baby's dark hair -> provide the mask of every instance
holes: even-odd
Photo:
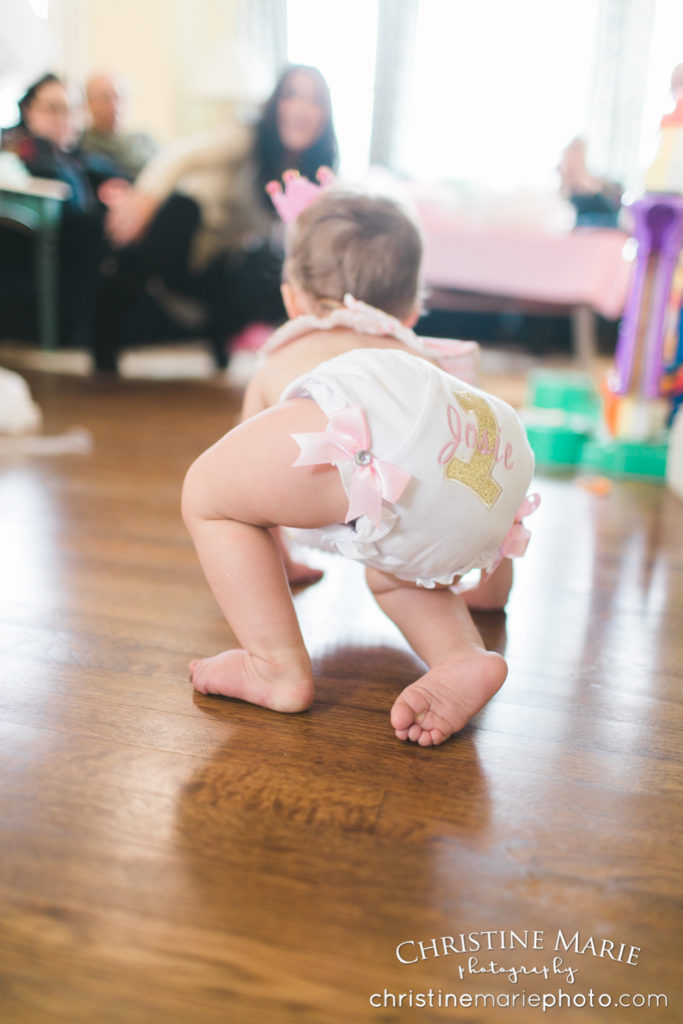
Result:
[[[289,229],[284,277],[313,300],[315,312],[321,312],[330,301],[342,303],[346,293],[400,319],[409,316],[419,299],[422,240],[418,228],[407,212],[396,202],[387,198],[367,195],[331,186],[299,216]]]

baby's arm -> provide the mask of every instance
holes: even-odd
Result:
[[[242,406],[241,421],[248,419],[279,403],[281,396],[290,382],[300,375],[296,364],[292,365],[287,352],[277,351],[268,355],[259,363],[246,388]]]

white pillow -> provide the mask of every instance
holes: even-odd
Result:
[[[29,388],[25,380],[15,372],[0,368],[0,434],[18,435],[35,432],[42,426],[42,414],[38,405],[32,400]]]

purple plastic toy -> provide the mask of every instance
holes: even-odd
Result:
[[[675,194],[648,193],[629,205],[635,220],[634,235],[638,244],[632,285],[620,327],[615,357],[615,366],[610,388],[617,395],[632,393],[648,398],[660,397],[660,381],[662,373],[665,316],[675,269],[683,242],[683,196]]]

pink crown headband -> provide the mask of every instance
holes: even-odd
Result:
[[[288,170],[283,173],[282,178],[285,184],[285,191],[279,181],[270,181],[265,188],[282,220],[286,223],[293,221],[309,206],[318,198],[323,188],[327,187],[334,179],[334,173],[327,167],[320,167],[316,173],[319,186],[302,176],[295,170]]]

